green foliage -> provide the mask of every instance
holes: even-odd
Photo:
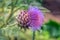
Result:
[[[58,38],[60,35],[60,24],[52,20],[50,20],[47,24],[46,22],[44,29],[45,27],[45,31],[46,29],[50,34],[51,37]]]

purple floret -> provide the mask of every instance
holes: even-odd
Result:
[[[40,29],[42,25],[44,20],[44,16],[42,12],[36,7],[29,7],[28,11],[29,19],[30,26],[33,31],[38,30]]]

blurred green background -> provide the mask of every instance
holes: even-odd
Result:
[[[18,25],[17,25],[16,20],[16,16],[18,13],[16,12],[23,9],[27,9],[30,5],[35,6],[37,6],[41,11],[42,9],[42,11],[45,15],[47,11],[48,12],[50,11],[42,6],[43,0],[0,0],[0,40],[32,40],[32,31],[29,29],[26,30],[22,29],[22,31]],[[45,22],[40,31],[36,31],[36,33],[35,40],[60,40],[60,23],[58,23],[53,20],[49,20],[48,22]]]

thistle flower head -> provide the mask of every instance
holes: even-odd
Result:
[[[28,7],[30,8],[26,11],[24,11],[24,10],[20,12],[17,18],[18,21],[22,28],[31,28],[33,31],[38,30],[40,29],[42,25],[44,20],[44,16],[42,12],[41,13],[41,9],[40,11],[37,7]]]
[[[28,28],[28,24],[27,26],[28,20],[28,15],[27,11],[23,10],[21,10],[17,16],[17,19],[18,23],[21,27],[22,28]]]

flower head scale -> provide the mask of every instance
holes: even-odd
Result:
[[[28,28],[28,24],[27,26],[28,20],[28,15],[27,11],[23,10],[21,10],[17,16],[17,19],[18,23],[21,27],[22,28]]]
[[[40,29],[42,25],[44,20],[44,16],[42,12],[41,13],[41,9],[40,11],[37,7],[31,7],[31,5],[27,11],[22,10],[24,11],[21,11],[17,18],[17,19],[19,23],[22,27],[23,28],[31,28],[33,31],[38,30]]]

